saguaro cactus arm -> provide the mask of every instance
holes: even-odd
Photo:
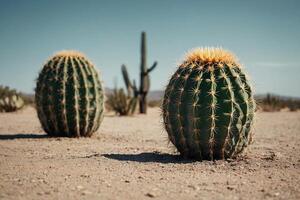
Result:
[[[151,67],[147,70],[147,73],[149,73],[153,70],[154,70],[157,65],[157,61],[155,61]]]
[[[136,85],[136,81],[134,79],[133,81],[133,85],[134,97],[138,97],[139,96],[139,92]]]
[[[133,91],[133,86],[130,80],[128,72],[126,66],[123,64],[121,68],[123,77],[128,93],[128,94],[130,97]]]
[[[134,96],[134,97],[138,97],[139,93],[138,89],[137,89],[135,81],[131,82],[126,66],[123,64],[121,68],[124,81],[128,92],[128,96],[131,96],[133,92]]]

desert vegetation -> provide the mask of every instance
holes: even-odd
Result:
[[[112,93],[107,95],[107,102],[106,100],[107,105],[107,109],[110,110],[114,111],[117,115],[124,116],[133,115],[135,112],[137,105],[138,97],[133,97],[128,94],[126,94],[124,90],[121,88],[122,89],[115,88]]]
[[[11,89],[8,87],[0,86],[0,112],[12,112],[17,111],[23,108],[25,103],[20,93],[19,93],[15,90]]]
[[[278,112],[283,110],[298,111],[300,103],[299,99],[290,99],[268,94],[264,96],[254,96],[250,81],[234,54],[221,48],[201,48],[190,51],[179,65],[167,84],[165,91],[156,91],[156,99],[147,100],[151,96],[150,87],[150,72],[157,67],[156,61],[149,69],[146,64],[146,33],[142,31],[141,46],[140,87],[135,80],[131,81],[126,65],[121,65],[121,72],[126,88],[115,88],[106,92],[96,66],[83,54],[77,51],[62,51],[49,58],[40,71],[36,82],[35,95],[26,95],[6,87],[0,87],[0,112],[12,112],[0,114],[0,168],[0,175],[4,181],[0,182],[0,198],[11,199],[39,199],[43,198],[74,199],[146,199],[150,198],[167,199],[202,199],[232,199],[236,198],[255,199],[273,198],[292,199],[299,199],[299,154],[295,154],[299,149],[299,112]]]
[[[267,112],[276,112],[286,109],[289,111],[296,111],[300,109],[300,100],[299,98],[285,97],[277,95],[269,94],[269,93],[264,96],[257,96],[256,98],[259,105],[258,109],[260,109]]]

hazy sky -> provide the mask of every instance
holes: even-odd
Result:
[[[300,1],[277,0],[220,1],[157,0],[115,1],[111,0],[103,1],[83,0],[79,1],[71,0],[40,0],[30,1],[0,0],[0,84],[8,85],[26,92],[32,92],[35,85],[34,81],[45,61],[55,52],[65,49],[75,49],[85,53],[101,72],[102,78],[106,87],[113,87],[114,79],[118,79],[118,85],[122,86],[123,82],[120,70],[121,63],[126,64],[132,78],[138,78],[140,58],[140,32],[144,30],[147,34],[148,58],[148,66],[157,60],[159,65],[151,74],[152,90],[162,89],[167,83],[169,78],[176,68],[176,64],[188,49],[203,46],[221,46],[236,53],[252,78],[257,93],[271,92],[283,95],[300,96]]]

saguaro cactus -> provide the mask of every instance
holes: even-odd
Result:
[[[44,66],[38,77],[35,96],[38,116],[44,130],[51,136],[68,136],[72,137],[87,136],[91,136],[99,127],[103,117],[104,101],[103,89],[96,70],[91,62],[89,62],[83,54],[73,51],[63,51],[52,57]]]
[[[122,72],[123,76],[127,89],[129,93],[134,92],[134,96],[137,97],[139,96],[139,107],[140,113],[146,113],[147,111],[147,95],[149,91],[150,87],[150,77],[149,73],[157,66],[157,62],[154,62],[152,66],[149,68],[147,67],[146,50],[146,33],[142,31],[141,42],[141,63],[140,70],[141,68],[140,75],[140,88],[138,89],[134,80],[132,84],[131,82],[125,65],[122,65]]]
[[[255,103],[249,81],[242,68],[233,54],[227,51],[217,48],[201,48],[193,51],[187,54],[186,58],[172,77],[166,89],[162,107],[164,124],[170,140],[184,157],[188,157],[200,160],[205,159],[213,160],[234,157],[243,151],[250,141],[252,136],[251,129],[255,108]]]

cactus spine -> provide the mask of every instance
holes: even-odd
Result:
[[[44,66],[38,77],[35,96],[38,116],[44,130],[51,136],[66,136],[70,137],[89,136],[98,129],[103,118],[104,100],[103,89],[96,70],[91,62],[89,62],[85,56],[78,52],[72,51],[62,51],[52,57]]]
[[[150,87],[150,72],[157,66],[157,62],[154,62],[152,66],[149,68],[147,67],[146,50],[146,33],[142,31],[141,40],[141,52],[140,81],[140,86],[139,90],[136,86],[135,82],[134,80],[132,85],[125,65],[122,65],[122,72],[125,83],[128,91],[130,92],[134,91],[134,96],[137,97],[139,96],[139,109],[140,113],[147,113],[147,95],[149,91]]]
[[[172,77],[165,91],[163,103],[162,107],[164,124],[170,140],[176,147],[182,156],[200,160],[210,160],[231,158],[241,153],[250,142],[252,137],[251,129],[255,108],[255,103],[249,81],[234,55],[227,51],[217,48],[204,48],[197,49],[187,54],[186,58]]]

